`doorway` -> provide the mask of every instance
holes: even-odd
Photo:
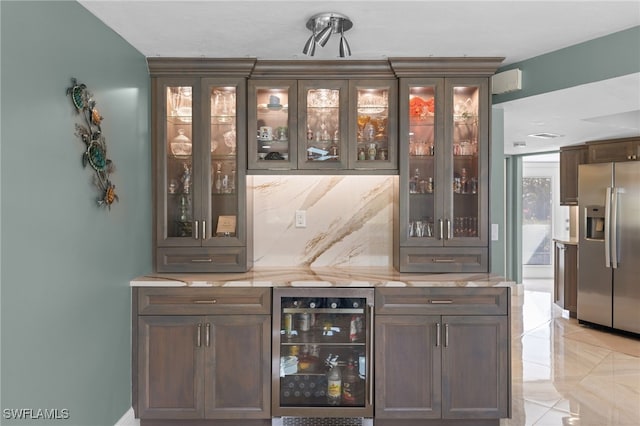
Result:
[[[554,253],[553,238],[565,239],[569,234],[569,212],[568,208],[560,206],[559,195],[559,152],[549,154],[523,156],[522,181],[522,280],[553,280]]]

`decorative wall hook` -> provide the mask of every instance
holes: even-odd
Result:
[[[105,206],[110,209],[112,203],[119,200],[115,192],[115,187],[109,179],[110,174],[115,170],[113,163],[107,156],[106,142],[101,130],[101,123],[103,119],[96,107],[96,103],[85,84],[79,82],[73,77],[71,81],[72,86],[68,88],[66,92],[70,97],[77,112],[83,116],[84,124],[75,124],[76,131],[75,135],[81,138],[87,148],[82,155],[82,163],[85,168],[88,163],[95,172],[94,183],[101,192],[101,196],[97,201],[99,206]]]

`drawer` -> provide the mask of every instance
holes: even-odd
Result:
[[[416,247],[401,247],[399,251],[399,268],[400,272],[427,272],[442,273],[461,272],[465,273],[470,272],[488,272],[488,248],[465,247],[428,248]]]
[[[271,314],[271,288],[187,288],[183,287],[177,288],[146,287],[137,289],[138,293],[138,315],[195,315],[228,314]]]
[[[156,248],[156,268],[158,272],[245,272],[247,269],[247,249],[244,247],[201,247],[197,248],[189,247],[184,247],[180,248]]]
[[[375,294],[375,308],[376,314],[409,315],[448,315],[452,314],[463,315],[508,315],[510,289],[506,287],[426,287],[424,288],[377,288]]]

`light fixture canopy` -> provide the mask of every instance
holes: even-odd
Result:
[[[313,32],[312,36],[306,42],[303,49],[303,53],[312,57],[315,53],[315,45],[318,44],[322,47],[324,47],[333,33],[340,34],[340,38],[339,53],[340,57],[351,56],[351,49],[344,35],[345,32],[352,28],[353,22],[345,15],[333,12],[325,12],[314,15],[307,21],[306,26],[309,30]]]

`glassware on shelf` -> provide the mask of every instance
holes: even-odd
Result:
[[[236,132],[235,128],[232,128],[232,129],[224,133],[223,137],[225,145],[231,149],[230,155],[235,155],[236,151],[236,143],[237,145],[236,136]]]
[[[192,143],[190,139],[185,135],[185,129],[178,129],[178,136],[174,137],[170,145],[171,151],[174,156],[190,156],[192,152]]]

